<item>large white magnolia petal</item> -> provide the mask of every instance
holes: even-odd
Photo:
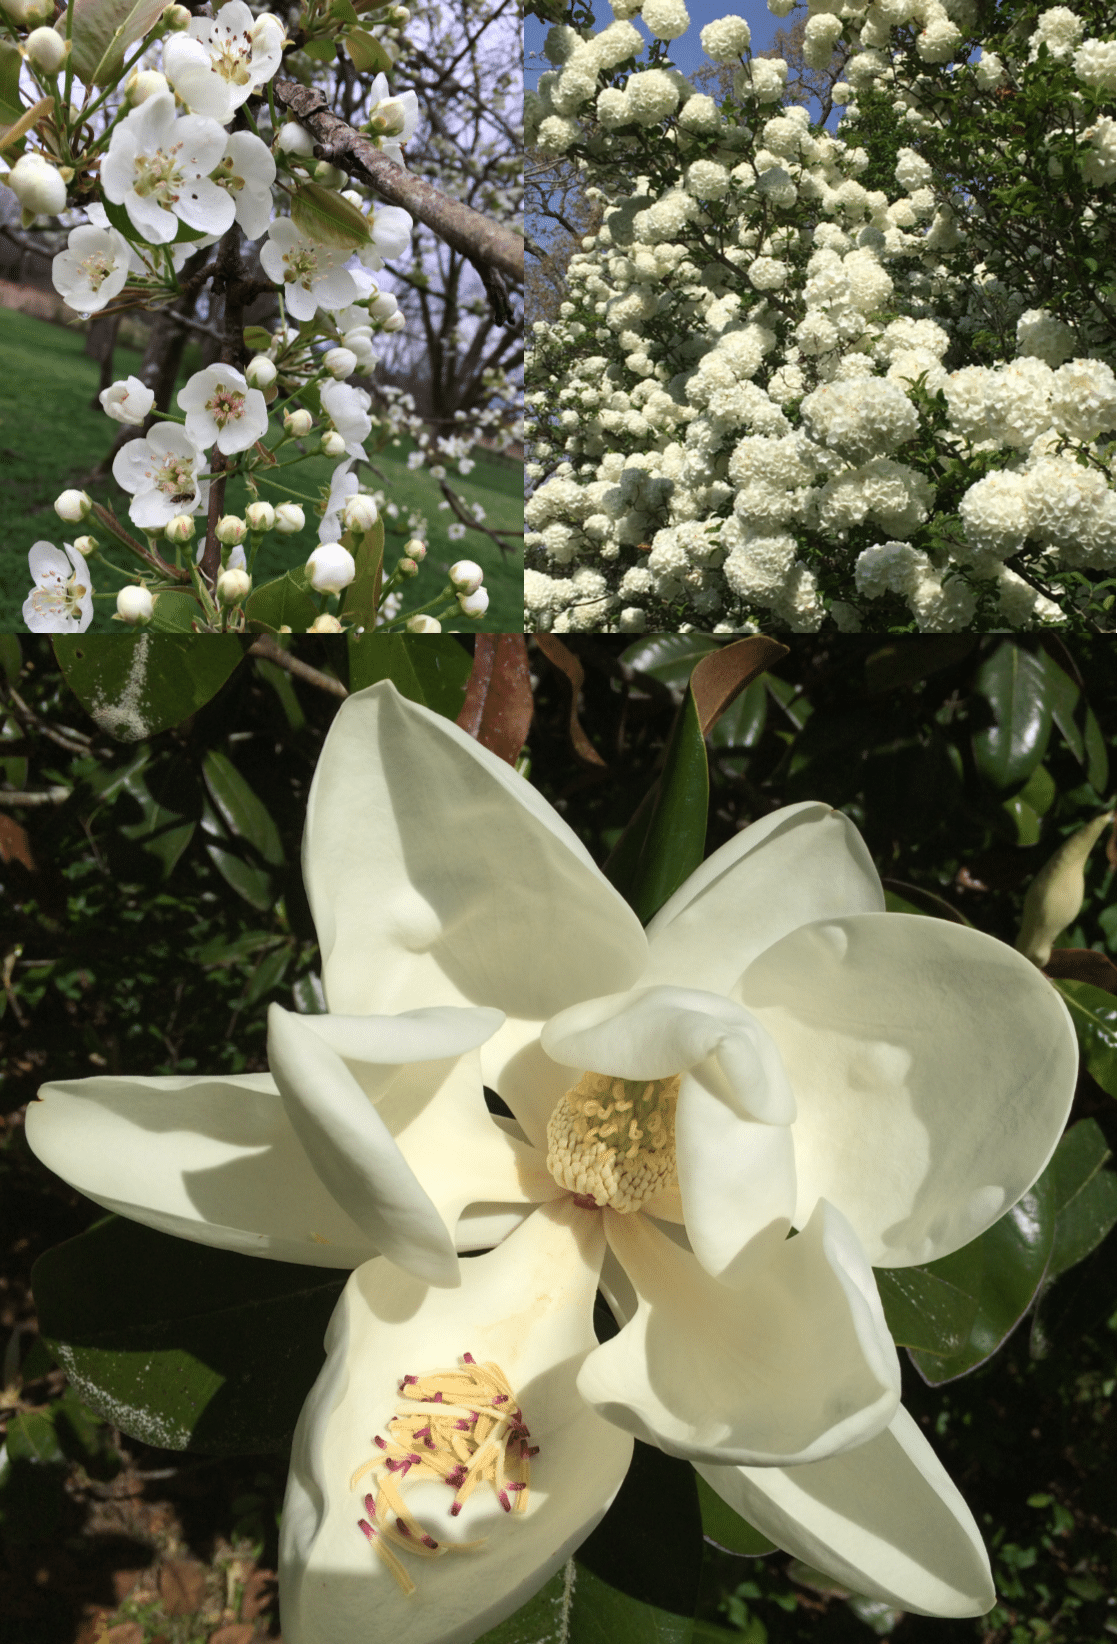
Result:
[[[708,1275],[694,1257],[644,1216],[604,1212],[609,1242],[637,1296],[637,1309],[620,1332],[589,1355],[579,1376],[579,1392],[603,1416],[669,1453],[698,1461],[763,1465],[810,1461],[864,1442],[890,1422],[899,1402],[900,1372],[871,1272],[848,1225],[834,1208],[823,1204],[797,1237],[762,1236],[751,1245],[752,1274],[737,1273],[733,1290]]]
[[[304,874],[323,956],[323,979],[331,1010],[344,1013],[395,1012],[422,1005],[492,1005],[516,1019],[487,1043],[482,1057],[485,1076],[520,1117],[520,1095],[532,1083],[504,1070],[528,1041],[522,1022],[538,1024],[580,998],[625,989],[638,978],[648,949],[638,918],[601,876],[583,846],[546,801],[508,765],[446,719],[406,700],[386,681],[347,699],[331,727],[311,786],[304,849]]]
[[[374,1100],[387,1091],[399,1069],[390,1064],[371,1064],[377,1071],[371,1091],[360,1084],[342,1057],[305,1020],[273,1004],[268,1013],[268,1061],[292,1126],[324,1185],[379,1251],[429,1283],[444,1286],[458,1285],[458,1263],[452,1233],[408,1164]]]
[[[456,1292],[432,1291],[384,1260],[368,1263],[352,1275],[327,1329],[327,1362],[309,1395],[296,1431],[281,1530],[280,1563],[282,1625],[285,1640],[334,1642],[474,1640],[532,1596],[588,1534],[614,1497],[630,1463],[632,1440],[584,1406],[574,1386],[578,1367],[595,1342],[591,1316],[604,1242],[599,1218],[579,1211],[568,1199],[539,1209],[501,1247],[463,1263],[463,1284]],[[436,1538],[459,1541],[486,1538],[481,1549],[424,1560],[401,1554],[418,1591],[408,1598],[358,1528],[364,1493],[375,1488],[368,1474],[352,1489],[350,1477],[375,1451],[372,1441],[395,1412],[400,1378],[457,1366],[465,1352],[501,1367],[514,1391],[539,1454],[532,1459],[527,1507],[505,1515],[487,1486],[474,1491],[457,1520],[446,1514],[452,1492],[439,1483],[404,1486],[405,1499]]]
[[[798,1103],[795,1127],[799,1224],[824,1197],[846,1214],[874,1265],[903,1266],[932,1260],[964,1245],[990,1226],[1037,1178],[1060,1139],[1074,1092],[1079,1060],[1074,1029],[1058,992],[1038,970],[1008,946],[982,933],[941,920],[896,914],[865,914],[809,925],[789,934],[754,961],[741,981],[737,996],[758,1016],[779,1047]]]
[[[901,1407],[886,1430],[854,1450],[800,1467],[767,1469],[698,1466],[698,1473],[738,1512],[783,1549],[865,1595],[917,1614],[951,1617],[982,1616],[995,1604],[996,1595],[982,1538],[967,1505],[912,1417]]]
[[[748,964],[780,937],[811,920],[884,909],[881,885],[865,843],[849,818],[819,802],[806,802],[784,808],[750,825],[703,862],[655,916],[648,927],[649,962],[644,981],[673,983],[729,994]]]
[[[45,1165],[102,1207],[161,1231],[209,1245],[272,1259],[328,1267],[353,1268],[376,1254],[377,1247],[322,1184],[290,1122],[270,1074],[220,1077],[100,1077],[45,1085],[27,1111],[25,1125],[29,1146]]]
[[[728,1099],[741,1114],[772,1124],[787,1125],[795,1115],[794,1099],[776,1047],[759,1023],[731,999],[700,990],[661,986],[580,1002],[559,1013],[544,1026],[539,1040],[548,1056],[569,1067],[594,1070],[627,1079],[659,1080],[682,1072],[709,1058],[718,1065]]]

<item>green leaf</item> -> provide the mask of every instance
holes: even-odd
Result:
[[[1005,801],[1002,808],[1010,819],[1016,834],[1015,844],[1021,848],[1037,844],[1040,838],[1040,820],[1036,812],[1019,794]]]
[[[370,530],[364,533],[354,552],[356,571],[355,579],[342,593],[339,614],[353,621],[355,627],[372,631],[375,626],[381,586],[385,532],[384,522],[379,518]]]
[[[702,861],[706,838],[709,784],[705,746],[693,693],[688,690],[677,714],[661,773],[635,812],[604,867],[605,876],[615,885],[645,925]]]
[[[1059,1214],[1046,1280],[1052,1281],[1085,1259],[1102,1241],[1114,1226],[1116,1219],[1115,1172],[1099,1170],[1083,1186]]]
[[[294,688],[291,675],[287,670],[263,658],[255,657],[254,661],[258,675],[274,690],[286,717],[289,727],[294,731],[300,730],[305,723],[306,717]]]
[[[709,734],[711,744],[716,748],[737,749],[754,747],[760,741],[765,728],[769,699],[767,687],[768,675],[762,675],[751,683],[716,721]]]
[[[385,679],[391,680],[401,694],[453,721],[462,710],[471,670],[471,655],[451,636],[410,636],[383,634],[351,636],[348,641],[350,690],[355,692]]]
[[[22,669],[22,654],[19,638],[13,634],[5,633],[0,635],[0,669],[10,686],[17,685]]]
[[[558,1645],[570,1639],[568,1612],[575,1574],[573,1561],[568,1561],[530,1601],[490,1631],[478,1636],[478,1645],[512,1645],[516,1642],[536,1642],[540,1645]]]
[[[218,750],[210,750],[203,761],[203,776],[214,805],[229,832],[250,844],[264,861],[277,868],[284,863],[284,854],[279,832],[270,814],[227,755]]]
[[[65,680],[102,731],[121,742],[138,742],[188,718],[218,693],[242,658],[242,643],[235,635],[207,636],[201,645],[195,637],[144,634],[116,636],[55,635],[53,648]]]
[[[111,201],[103,195],[102,203],[111,226],[116,229],[132,243],[149,244],[136,228],[123,205]]]
[[[643,1602],[616,1588],[576,1560],[576,1574],[570,1608],[570,1638],[586,1645],[597,1645],[601,1642],[686,1642],[692,1640],[692,1617],[679,1615]]]
[[[259,326],[248,326],[243,329],[242,335],[245,348],[252,353],[266,351],[271,345],[273,341],[272,335],[266,328]]]
[[[270,874],[217,844],[208,842],[205,849],[218,871],[229,886],[251,906],[262,912],[272,909],[276,900],[273,880]],[[204,830],[211,833],[218,832],[214,815],[207,806],[203,812],[202,822]]]
[[[1099,795],[1108,793],[1110,764],[1107,746],[1093,710],[1087,705],[1084,722],[1084,746],[1087,763],[1087,779]]]
[[[622,652],[620,661],[630,667],[656,678],[666,685],[677,688],[686,686],[695,664],[709,652],[718,648],[718,642],[701,634],[660,634],[648,639],[635,642]]]
[[[249,982],[241,1003],[247,1009],[254,1005],[278,987],[284,978],[292,957],[291,948],[283,947],[268,954],[261,960]]]
[[[692,1618],[698,1597],[704,1547],[695,1471],[689,1462],[669,1456],[655,1447],[637,1440],[628,1473],[607,1514],[578,1550],[571,1639],[633,1639],[690,1637],[675,1633],[586,1632],[575,1616],[579,1586],[593,1575],[609,1587],[605,1599],[611,1616],[627,1615],[621,1601],[640,1607],[632,1621],[639,1629],[652,1626],[646,1611],[675,1619],[664,1626],[679,1626],[678,1618]],[[609,1595],[618,1593],[616,1605]]]
[[[19,94],[19,80],[23,59],[17,47],[12,42],[0,40],[0,124],[6,126],[15,125],[25,112]]]
[[[1052,717],[1048,681],[1042,658],[1011,641],[1005,641],[979,671],[975,681],[975,695],[987,703],[992,723],[974,732],[972,743],[976,765],[991,786],[1002,792],[1020,788],[1043,757],[1051,728]]]
[[[967,1341],[977,1313],[978,1300],[976,1296],[929,1271],[926,1267],[915,1266],[907,1268],[874,1270],[878,1289],[891,1335],[896,1344],[942,1356],[959,1353]]]
[[[1115,1066],[1116,1040],[1116,997],[1089,983],[1060,978],[1055,980],[1055,985],[1065,1000],[1074,1023],[1082,1057],[1091,1075],[1101,1087],[1113,1097],[1117,1094]]]
[[[333,61],[336,56],[336,44],[332,38],[319,38],[305,43],[300,49],[308,56],[317,61]]]
[[[7,1424],[6,1439],[8,1459],[12,1462],[25,1459],[40,1463],[63,1461],[63,1455],[51,1415],[47,1412],[21,1412],[13,1416]]]
[[[130,773],[126,786],[129,793],[141,807],[143,815],[140,822],[118,826],[121,836],[140,844],[142,849],[155,857],[162,865],[164,881],[168,878],[192,839],[195,826],[193,821],[184,819],[183,813],[172,811],[159,804],[149,792],[141,768]]]
[[[139,40],[154,27],[166,5],[166,0],[74,0],[72,28],[72,60],[76,74],[86,83],[104,88],[113,85],[119,76],[127,48]],[[56,32],[65,32],[62,24]]]
[[[264,630],[275,632],[286,626],[296,633],[303,633],[311,626],[319,614],[318,605],[309,591],[304,567],[300,567],[254,589],[245,603],[245,615],[248,628],[255,633]]]
[[[322,1334],[347,1276],[329,1269],[257,1259],[178,1239],[114,1215],[43,1255],[33,1267],[32,1282],[42,1333],[85,1405],[133,1437],[160,1448],[226,1454],[287,1450],[301,1406],[323,1361]]]
[[[1081,763],[1086,759],[1082,732],[1076,722],[1075,713],[1080,700],[1080,689],[1049,653],[1043,652],[1041,658],[1053,720],[1075,758]]]
[[[353,28],[347,32],[344,42],[345,48],[359,74],[369,71],[388,74],[392,72],[393,62],[381,43],[370,33],[359,28]]]
[[[868,694],[875,695],[910,687],[922,681],[932,673],[954,666],[965,659],[976,645],[975,637],[968,635],[946,635],[932,637],[906,639],[889,644],[871,653],[865,661],[865,686]]]
[[[306,237],[319,244],[340,249],[355,249],[368,243],[370,238],[367,222],[362,212],[338,192],[315,183],[307,183],[298,185],[291,196],[290,215],[295,225]]]
[[[151,629],[158,632],[193,633],[193,622],[204,622],[204,614],[198,601],[192,594],[176,590],[166,590],[155,595]]]
[[[723,1550],[744,1557],[759,1557],[774,1551],[776,1546],[737,1513],[697,1472],[696,1483],[702,1520],[703,1537]]]

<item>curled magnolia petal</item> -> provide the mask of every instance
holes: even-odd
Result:
[[[403,1012],[393,1016],[344,1016],[332,1014],[310,1015],[300,1019],[346,1061],[390,1065],[455,1057],[484,1043],[504,1024],[504,1012],[487,1008],[432,1007]]]
[[[734,1509],[786,1551],[849,1586],[852,1592],[883,1600],[906,1611],[946,1617],[982,1616],[995,1604],[996,1596],[983,1541],[969,1509],[912,1417],[901,1407],[887,1429],[857,1448],[812,1464],[789,1468],[732,1468],[698,1465],[698,1472]]]
[[[709,1057],[720,1066],[727,1098],[741,1114],[772,1124],[786,1125],[795,1117],[794,1099],[776,1047],[752,1016],[729,999],[705,991],[661,986],[584,1001],[557,1014],[543,1028],[539,1039],[546,1053],[559,1063],[630,1079],[660,1079],[676,1075]]]
[[[436,1285],[451,1286],[458,1284],[458,1262],[451,1234],[431,1199],[419,1183],[382,1118],[340,1056],[300,1018],[272,1004],[268,1018],[269,1063],[290,1120],[314,1168],[331,1194],[368,1236],[373,1245],[409,1271]]]
[[[884,909],[884,896],[866,845],[849,819],[819,802],[790,805],[746,828],[702,863],[648,924],[649,964],[643,982],[678,983],[729,995],[748,964],[777,940],[810,920]]]
[[[753,1272],[747,1280],[738,1272],[733,1290],[707,1275],[694,1257],[643,1217],[605,1213],[607,1237],[637,1295],[637,1311],[617,1335],[588,1356],[577,1381],[582,1396],[605,1417],[669,1453],[700,1461],[765,1465],[810,1461],[862,1443],[889,1423],[899,1403],[900,1372],[871,1274],[851,1231],[833,1207],[823,1205],[800,1235],[784,1241],[770,1233],[752,1243]]]
[[[270,1075],[207,1077],[102,1077],[45,1085],[26,1113],[27,1142],[41,1161],[99,1205],[161,1231],[222,1248],[273,1259],[349,1269],[375,1255],[378,1246],[345,1212],[313,1168]]]
[[[578,1366],[595,1341],[591,1315],[604,1243],[599,1219],[585,1216],[567,1202],[539,1209],[496,1250],[465,1263],[461,1290],[436,1293],[382,1259],[353,1273],[327,1330],[327,1361],[307,1400],[296,1432],[282,1521],[280,1559],[283,1633],[288,1641],[437,1641],[475,1639],[535,1593],[600,1519],[628,1470],[632,1440],[582,1405],[574,1385]],[[405,1471],[398,1474],[403,1502],[438,1543],[484,1540],[478,1548],[421,1558],[397,1549],[400,1564],[417,1591],[407,1596],[379,1548],[359,1531],[365,1493],[377,1490],[372,1470],[350,1485],[355,1473],[379,1454],[372,1440],[397,1410],[401,1378],[458,1368],[467,1352],[481,1365],[495,1364],[507,1380],[535,1448],[524,1507],[506,1513],[486,1482],[468,1497],[459,1518],[448,1515],[454,1488],[434,1480],[409,1486]]]
[[[933,1260],[971,1241],[1011,1206],[1039,1175],[1062,1134],[1078,1075],[1078,1047],[1068,1012],[1049,981],[1010,947],[985,934],[941,920],[897,914],[865,914],[807,925],[783,938],[748,967],[737,993],[777,1042],[796,1097],[797,1224],[822,1197],[842,1208],[873,1264],[901,1266]]]

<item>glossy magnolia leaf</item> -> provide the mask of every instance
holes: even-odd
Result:
[[[257,673],[274,691],[291,730],[299,731],[305,723],[306,717],[294,687],[290,672],[262,657],[254,657],[254,661]]]
[[[207,802],[202,809],[202,830],[211,838],[206,845],[207,853],[224,880],[240,896],[253,907],[262,912],[271,909],[275,905],[276,895],[272,875],[265,869],[229,848],[232,842],[217,815]]]
[[[977,1240],[948,1257],[926,1266],[928,1272],[963,1290],[971,1290],[977,1301],[974,1317],[964,1348],[951,1355],[938,1355],[914,1348],[908,1352],[924,1380],[934,1386],[964,1375],[992,1357],[1028,1311],[1044,1278],[1053,1242],[1055,1219],[1050,1189],[1045,1175],[1013,1207]]]
[[[1084,719],[1084,748],[1086,757],[1088,780],[1099,795],[1106,795],[1109,788],[1110,761],[1106,743],[1093,710],[1087,706]]]
[[[695,1472],[691,1464],[638,1441],[625,1480],[605,1517],[578,1550],[574,1608],[579,1611],[579,1584],[583,1586],[583,1609],[587,1598],[587,1579],[591,1574],[609,1588],[598,1597],[613,1619],[627,1614],[620,1597],[641,1608],[632,1621],[638,1627],[650,1626],[643,1610],[662,1612],[673,1618],[692,1618],[697,1600],[703,1553],[703,1534]],[[571,1639],[644,1639],[689,1637],[682,1633],[587,1632],[579,1621],[572,1621]]]
[[[781,643],[762,636],[754,636],[719,648],[697,661],[690,678],[690,690],[695,699],[701,731],[708,736],[716,723],[749,684],[768,667],[774,664],[787,654],[788,648]]]
[[[1110,993],[1087,982],[1058,978],[1055,983],[1069,1009],[1076,1031],[1082,1057],[1092,1077],[1113,1098],[1116,1094],[1116,999]]]
[[[226,754],[217,749],[208,751],[203,762],[203,776],[215,808],[230,833],[250,844],[265,862],[278,867],[284,862],[284,853],[278,830],[269,812]]]
[[[1043,659],[1012,641],[1005,641],[980,669],[975,680],[975,695],[986,702],[990,723],[974,732],[972,742],[976,766],[993,788],[1003,792],[1021,787],[1044,755],[1053,720]]]
[[[696,664],[712,650],[718,649],[718,642],[702,634],[660,634],[648,639],[636,642],[622,652],[620,661],[639,672],[651,675],[666,685],[680,689],[685,687]]]
[[[463,704],[455,722],[486,747],[511,764],[517,760],[527,738],[534,707],[528,668],[526,643],[523,636],[480,634],[475,638],[474,657]]]
[[[340,249],[356,249],[368,243],[370,238],[367,222],[362,212],[336,191],[314,183],[305,183],[297,186],[291,196],[291,218],[300,232],[317,243]]]
[[[318,605],[308,588],[304,568],[300,567],[252,590],[246,602],[244,614],[249,631],[278,633],[281,628],[288,628],[294,633],[303,633],[311,626],[319,614]]]
[[[734,1510],[697,1472],[695,1478],[701,1514],[702,1533],[705,1539],[724,1551],[745,1557],[760,1557],[774,1551],[776,1546]]]
[[[139,844],[144,851],[154,856],[161,865],[163,880],[168,878],[192,839],[195,827],[194,820],[185,820],[183,813],[172,811],[159,804],[149,792],[141,772],[137,770],[127,782],[128,791],[142,808],[143,816],[139,823],[120,825],[118,830],[122,836]]]
[[[364,533],[353,551],[356,570],[355,578],[342,593],[340,611],[358,629],[374,630],[376,621],[382,577],[385,531],[383,520],[378,518],[374,525]]]
[[[470,653],[451,636],[376,635],[350,636],[348,642],[349,686],[352,693],[389,678],[402,695],[450,719],[456,719],[461,711],[471,670]]]
[[[284,947],[264,956],[250,979],[240,1004],[247,1010],[280,986],[292,959],[291,948]]]
[[[371,72],[391,74],[393,67],[393,63],[381,42],[368,32],[359,28],[352,28],[347,32],[344,42],[346,51],[359,73]]]
[[[576,1573],[569,1614],[569,1638],[581,1645],[596,1645],[600,1642],[687,1642],[693,1639],[692,1615],[680,1615],[643,1601],[615,1587],[583,1564],[580,1557],[576,1562]]]
[[[960,1353],[967,1342],[977,1313],[978,1296],[933,1273],[926,1267],[915,1266],[907,1268],[875,1270],[875,1276],[888,1327],[895,1344],[942,1356]]]
[[[882,879],[887,911],[924,915],[943,919],[966,926],[971,924],[962,913],[943,898],[924,888],[913,886],[901,881]]]
[[[84,1404],[131,1436],[159,1448],[229,1454],[287,1451],[301,1406],[323,1361],[322,1335],[347,1276],[339,1271],[254,1258],[180,1240],[115,1215],[43,1255],[33,1267],[32,1285],[42,1333]]]
[[[764,733],[770,699],[767,687],[768,675],[762,675],[745,689],[717,720],[710,732],[710,742],[716,749],[741,749],[755,747]]]
[[[560,1645],[569,1640],[569,1611],[575,1577],[574,1561],[568,1561],[530,1601],[494,1628],[478,1637],[478,1645],[514,1645],[518,1642],[531,1642],[535,1645]]]
[[[195,622],[201,623],[205,618],[200,604],[192,594],[177,590],[165,590],[154,597],[153,614],[150,626],[153,631],[167,633],[191,633],[195,631],[193,626]]]
[[[194,637],[142,633],[134,635],[109,636],[57,635],[53,641],[55,655],[67,683],[103,732],[122,742],[137,742],[185,720],[218,693],[242,658],[242,642],[234,635],[207,636],[203,645]]]
[[[1115,1226],[1116,1213],[1115,1172],[1099,1170],[1083,1186],[1059,1213],[1047,1277],[1048,1282],[1054,1280],[1087,1258]]]
[[[1080,700],[1080,689],[1049,653],[1043,652],[1040,657],[1046,683],[1047,693],[1054,723],[1076,759],[1082,764],[1085,760],[1083,735],[1076,719],[1076,713]]]
[[[593,745],[583,728],[578,716],[579,697],[585,677],[581,662],[562,641],[549,634],[536,634],[535,643],[553,666],[565,676],[569,684],[571,697],[568,732],[571,745],[577,757],[586,764],[601,768],[606,764]]]
[[[111,86],[117,80],[128,47],[138,41],[152,29],[165,8],[166,0],[74,0],[71,40],[74,71],[83,82],[101,87]],[[56,24],[56,32],[65,36],[65,16]]]
[[[909,639],[888,644],[870,654],[865,661],[865,683],[867,692],[872,695],[908,688],[922,681],[935,672],[952,667],[966,659],[976,644],[975,637],[967,635],[944,635]]]

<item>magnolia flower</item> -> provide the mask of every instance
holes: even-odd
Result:
[[[281,1533],[282,1630],[289,1640],[474,1639],[525,1600],[584,1538],[618,1491],[636,1435],[694,1463],[714,1488],[782,1546],[864,1593],[935,1615],[980,1615],[995,1599],[979,1532],[925,1439],[898,1405],[900,1376],[870,1266],[922,1263],[974,1239],[1035,1181],[1063,1130],[1079,1061],[1068,1014],[1046,978],[1001,942],[951,923],[884,913],[880,883],[854,826],[822,804],[796,804],[753,824],[705,862],[644,929],[568,827],[522,778],[460,730],[381,684],[346,701],[327,738],[308,802],[303,869],[320,942],[328,1016],[302,1018],[271,1008],[268,1076],[77,1081],[46,1087],[27,1115],[27,1136],[38,1157],[100,1204],[176,1234],[283,1259],[354,1268],[327,1332],[327,1359],[297,1426]],[[622,1329],[598,1344],[591,1311],[600,1285]],[[490,1117],[481,1082],[502,1097],[515,1119]],[[489,1252],[459,1264],[454,1249]]]
[[[255,90],[273,77],[280,64],[285,35],[281,20],[267,12],[255,19],[243,0],[229,0],[213,18],[195,18],[185,33],[173,35],[163,44],[163,70],[189,109],[225,124]]]
[[[83,315],[102,309],[123,290],[129,275],[132,259],[128,241],[112,227],[98,227],[86,224],[75,228],[69,232],[66,250],[59,253],[52,260],[51,277],[55,288],[70,307]]]
[[[322,408],[345,443],[345,450],[351,458],[366,458],[363,442],[370,434],[372,425],[369,413],[369,395],[339,380],[321,383],[319,392]]]
[[[272,209],[272,187],[276,174],[276,166],[268,147],[251,132],[234,132],[228,139],[224,156],[213,174],[213,180],[230,194],[234,202],[236,221],[248,237],[255,239],[264,234],[270,221]]]
[[[185,433],[198,449],[205,449],[215,444],[222,453],[230,454],[248,449],[266,433],[268,426],[268,410],[262,391],[249,387],[241,372],[229,365],[217,364],[195,373],[176,397],[179,405],[186,414]]]
[[[287,310],[296,320],[311,320],[318,309],[336,310],[354,303],[363,293],[360,283],[345,265],[353,254],[351,249],[325,246],[305,238],[289,218],[278,218],[269,226],[269,238],[260,251],[260,261],[269,278],[283,286]]]
[[[195,114],[176,119],[174,95],[167,93],[153,96],[132,112],[114,129],[108,152],[101,166],[101,183],[108,200],[123,205],[139,234],[154,245],[174,241],[180,221],[204,234],[222,235],[234,220],[234,200],[209,177],[226,152],[227,135],[217,121]]]
[[[92,584],[85,558],[77,548],[69,544],[64,545],[65,553],[46,541],[38,541],[29,552],[29,567],[34,585],[22,608],[23,620],[31,633],[66,633],[85,632],[93,618]]]
[[[121,448],[113,462],[113,474],[121,488],[134,494],[129,510],[130,519],[142,530],[160,531],[182,512],[191,513],[205,505],[208,498],[208,475],[203,473],[205,458],[185,429],[174,424],[159,424],[145,438],[131,441]]]
[[[127,425],[141,426],[154,403],[154,392],[136,377],[131,375],[126,379],[117,381],[100,393],[99,400],[108,417]]]

